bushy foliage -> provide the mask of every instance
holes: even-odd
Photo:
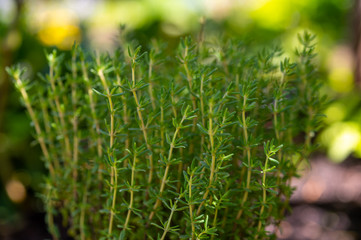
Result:
[[[49,171],[43,197],[46,207],[49,230],[55,239],[60,239],[53,217],[60,213],[70,233],[75,239],[256,239],[274,238],[273,233],[265,230],[266,226],[272,225],[276,226],[283,217],[291,194],[290,179],[295,176],[298,165],[308,157],[314,148],[312,138],[320,126],[325,99],[318,93],[321,86],[314,63],[314,36],[306,33],[298,37],[302,47],[296,51],[295,63],[288,58],[282,60],[283,52],[278,47],[257,52],[252,51],[247,44],[237,40],[229,40],[219,43],[195,42],[188,38],[181,39],[178,49],[171,51],[162,43],[154,41],[147,52],[138,47],[118,50],[114,55],[87,54],[75,45],[70,58],[55,51],[47,54],[49,73],[40,77],[40,81],[30,81],[24,78],[23,70],[18,67],[8,69],[27,109],[35,129],[35,136],[44,154],[44,160]]]

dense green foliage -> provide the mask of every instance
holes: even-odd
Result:
[[[46,204],[48,227],[55,240],[59,238],[54,221],[54,215],[61,214],[70,234],[77,239],[256,239],[272,238],[273,234],[265,230],[265,226],[276,225],[283,218],[291,193],[290,178],[296,175],[297,166],[308,157],[314,147],[311,140],[320,125],[325,99],[319,95],[320,84],[314,64],[314,36],[306,33],[299,37],[301,48],[296,51],[297,59],[294,63],[288,58],[281,60],[283,54],[280,48],[268,49],[254,53],[247,45],[237,40],[228,40],[221,43],[194,42],[189,38],[183,39],[176,50],[170,53],[164,44],[155,41],[148,52],[143,52],[140,47],[129,47],[127,52],[121,49],[112,56],[96,54],[88,56],[75,45],[69,60],[55,51],[48,54],[49,72],[46,76],[40,76],[41,81],[29,81],[24,78],[24,71],[16,67],[7,70],[13,77],[34,125],[36,137],[43,151],[45,163],[49,172],[43,197]]]

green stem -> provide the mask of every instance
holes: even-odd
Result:
[[[207,199],[209,193],[209,189],[210,189],[213,183],[213,179],[215,174],[216,156],[216,152],[214,146],[214,138],[213,121],[212,116],[213,118],[213,104],[211,101],[209,107],[210,107],[209,112],[210,115],[209,120],[208,135],[210,140],[211,156],[211,161],[209,183],[204,194],[202,199]],[[202,202],[198,208],[197,213],[198,216],[205,201],[202,201]]]
[[[251,165],[251,154],[250,147],[248,143],[248,133],[246,119],[245,113],[245,109],[247,101],[247,96],[244,96],[243,103],[242,114],[242,118],[243,132],[245,144],[245,150],[247,157],[247,161],[248,165],[247,174],[246,187],[247,191],[244,193],[243,198],[241,204],[241,208],[238,213],[236,219],[239,220],[242,215],[244,208],[243,210],[244,205],[248,198],[248,191],[250,187],[251,177],[252,170]]]
[[[217,224],[218,209],[219,206],[218,203],[217,203],[215,212],[213,220],[212,226],[216,228]],[[215,236],[216,235],[212,235],[211,240],[213,240]]]
[[[51,157],[54,162],[54,169],[60,169],[60,165],[59,161],[55,147],[52,135],[51,124],[51,120],[48,112],[47,105],[46,106],[47,102],[41,95],[40,93],[40,103],[44,120],[45,132],[48,137],[49,152],[49,158],[51,155]]]
[[[204,108],[203,91],[204,80],[204,76],[203,74],[201,78],[200,91],[200,99],[201,115],[202,124],[203,126],[205,125],[204,114]],[[203,133],[201,136],[201,153],[203,153],[203,147],[205,139]]]
[[[128,111],[126,98],[125,97],[123,94],[121,97],[122,101],[123,113],[123,120],[124,124],[128,127],[129,121]],[[125,141],[125,149],[129,149],[129,134],[127,134]],[[118,86],[121,86],[121,79],[118,73],[116,73],[117,82]],[[125,168],[127,165],[127,159],[125,159],[123,165]],[[120,87],[120,93],[123,93],[122,89]]]
[[[160,122],[160,127],[161,143],[161,152],[163,155],[164,151],[165,136],[164,132],[165,134],[164,123],[164,108],[162,104],[160,108],[161,109]]]
[[[74,200],[77,199],[77,184],[76,184],[78,176],[78,163],[79,141],[78,125],[77,108],[77,93],[76,88],[77,90],[76,81],[77,76],[76,67],[76,56],[77,55],[73,54],[72,59],[72,75],[71,94],[73,109],[73,117],[72,121],[73,127],[73,157],[72,161],[73,167],[73,194]]]
[[[110,154],[109,158],[114,158],[114,149],[113,151],[114,137],[115,133],[114,132],[114,108],[111,95],[110,90],[107,84],[103,71],[103,69],[99,69],[98,71],[98,75],[105,90],[106,90],[110,113],[110,134],[109,132],[110,139],[109,146]],[[109,223],[108,230],[108,235],[111,236],[112,232],[113,223],[114,215],[114,210],[116,201],[117,187],[117,175],[116,162],[114,161],[112,166],[111,167],[111,174],[110,178],[111,182],[110,192],[113,192],[112,204],[111,206]]]
[[[48,166],[51,178],[54,179],[55,175],[54,169],[51,162],[50,161],[50,156],[46,145],[43,136],[43,134],[38,121],[32,107],[27,93],[21,80],[18,76],[15,76],[16,85],[17,85],[20,92],[23,98],[26,107],[29,113],[31,119],[34,125],[36,133],[38,137],[37,138],[45,158],[48,163]],[[54,240],[58,240],[58,236],[55,225],[54,224],[53,215],[53,211],[52,194],[51,187],[48,187],[48,194],[46,203],[47,205],[47,213],[48,223],[49,229],[52,235]]]
[[[282,140],[281,138],[281,134],[279,130],[278,113],[278,101],[280,100],[277,96],[274,101],[274,107],[273,115],[274,129],[276,137],[277,143],[280,144]],[[277,178],[277,185],[279,185],[281,171],[279,167],[276,174]],[[282,154],[281,150],[279,151],[278,152],[278,158],[280,162],[282,159]],[[283,74],[281,80],[282,83],[286,74]],[[284,88],[280,88],[280,91],[282,95],[283,89]],[[281,122],[283,117],[284,119],[284,116],[285,115],[281,116]],[[281,106],[281,103],[280,104]],[[283,112],[282,113],[283,115]],[[282,122],[281,123],[282,125]]]
[[[33,109],[31,105],[29,97],[21,80],[18,76],[15,76],[15,80],[23,99],[27,110],[32,121],[37,135],[37,139],[39,143],[45,158],[48,164],[49,171],[52,178],[55,176],[55,173],[53,165],[52,166],[50,155],[44,139],[42,129],[41,131],[40,125]]]
[[[159,197],[161,197],[164,191],[165,186],[168,175],[169,169],[171,164],[172,156],[176,141],[177,136],[182,125],[182,124],[186,118],[187,112],[187,110],[186,110],[183,117],[181,121],[176,129],[171,142],[169,151],[168,156],[165,172],[161,181]],[[153,210],[149,216],[149,220],[151,220],[153,217],[155,213],[155,212],[160,205],[161,203],[161,201],[158,197],[153,207]]]
[[[54,223],[53,210],[52,198],[52,194],[51,187],[53,186],[48,186],[47,189],[47,199],[46,203],[47,209],[47,221],[49,228],[49,230],[53,238],[53,240],[57,240],[59,239],[58,234],[56,227]]]
[[[85,207],[87,202],[88,188],[89,190],[91,172],[88,168],[88,171],[86,179],[86,183],[83,190],[82,207],[81,205],[80,219],[79,224],[80,232],[80,236],[81,240],[85,240],[85,225],[84,227],[85,219],[85,213],[86,209]]]
[[[134,186],[134,182],[136,166],[137,157],[136,154],[134,154],[132,168],[131,179],[130,194],[130,198],[127,215],[126,220],[124,225],[123,230],[126,231],[129,223],[132,210],[133,206],[134,196],[134,192],[133,190]]]
[[[188,63],[186,59],[183,63],[184,68],[186,73],[188,83],[189,91],[190,92],[193,109],[193,111],[197,109],[196,99],[192,92],[192,79],[193,79],[189,70]],[[196,128],[197,119],[195,118],[193,119],[192,132],[195,132]],[[189,153],[192,154],[193,154],[194,149],[194,145],[192,141],[189,147]],[[184,58],[185,60],[188,55],[188,46],[186,46],[184,53]]]
[[[261,231],[262,223],[262,216],[265,208],[266,200],[266,175],[268,168],[268,163],[269,157],[267,154],[265,164],[263,172],[262,181],[262,204],[259,214],[259,220],[257,230],[257,234],[255,238],[256,239],[258,239],[259,233]]]
[[[148,139],[147,132],[144,122],[143,116],[142,115],[141,108],[136,91],[135,86],[136,82],[135,75],[135,58],[133,58],[132,71],[132,79],[133,89],[132,91],[134,99],[136,104],[138,117],[140,121],[141,125],[141,131],[142,129],[144,139],[148,150],[152,153],[148,155],[148,159],[150,166],[150,168],[148,178],[148,184],[151,184],[152,181],[154,168],[153,163],[153,159],[152,148],[150,144]]]
[[[151,102],[152,106],[154,112],[156,107],[155,103],[155,100],[153,92],[153,88],[152,75],[153,63],[152,59],[150,59],[148,73],[148,80],[149,84],[148,89],[149,95],[151,99]]]
[[[83,75],[85,81],[87,86],[87,93],[88,91],[90,110],[91,108],[92,119],[94,123],[97,137],[96,136],[97,148],[97,154],[99,158],[102,157],[103,153],[102,146],[102,141],[101,137],[100,126],[96,111],[94,95],[93,96],[93,91],[90,84],[84,60],[81,60]],[[102,164],[100,164],[100,168],[98,172],[98,178],[101,182],[102,178],[101,173],[102,168]]]
[[[65,119],[64,106],[61,105],[59,100],[59,96],[56,94],[54,94],[54,99],[56,108],[59,115],[60,122],[62,130],[62,134],[64,139],[65,147],[65,155],[66,159],[64,160],[70,161],[71,159],[71,150],[69,137],[67,133],[67,129]],[[56,87],[54,77],[54,66],[55,62],[50,62],[50,66],[49,77],[51,86],[53,93],[56,93]]]
[[[176,200],[171,210],[171,212],[167,221],[167,223],[166,228],[165,228],[161,238],[161,240],[164,240],[166,236],[166,235],[169,231],[170,229],[170,225],[173,215],[177,208],[178,200]]]
[[[191,239],[194,240],[195,234],[195,226],[193,216],[193,209],[194,205],[193,204],[189,204],[189,211],[191,223],[192,233],[192,235]],[[193,176],[193,172],[192,172],[189,178],[188,187],[189,200],[192,201],[192,186]]]

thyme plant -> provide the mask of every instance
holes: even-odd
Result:
[[[139,46],[120,49],[111,55],[89,54],[74,45],[70,56],[54,51],[46,54],[49,65],[49,73],[39,76],[40,81],[26,79],[23,68],[17,67],[7,69],[20,93],[35,130],[35,136],[43,152],[43,158],[50,175],[46,178],[43,198],[47,215],[47,224],[54,239],[61,239],[54,218],[60,214],[69,234],[76,239],[263,239],[274,238],[274,233],[266,230],[269,225],[277,226],[289,207],[288,202],[293,190],[290,185],[291,178],[295,176],[298,165],[307,159],[315,147],[312,138],[320,126],[325,100],[319,91],[322,84],[318,78],[314,60],[314,36],[306,32],[299,36],[300,45],[293,62],[288,57],[281,60],[284,52],[278,47],[255,52],[241,41],[228,40],[221,43],[197,42],[188,37],[181,40],[178,48],[171,51],[162,43],[156,42],[145,51]]]

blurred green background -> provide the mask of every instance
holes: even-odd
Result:
[[[39,218],[39,223],[43,224],[42,203],[35,195],[41,188],[41,183],[46,172],[40,159],[41,154],[38,146],[33,144],[32,131],[29,121],[9,78],[4,71],[4,67],[17,63],[27,66],[31,70],[27,73],[31,79],[38,72],[47,70],[44,54],[44,49],[56,47],[65,51],[70,49],[74,41],[80,42],[86,48],[111,52],[125,39],[138,39],[139,43],[145,44],[154,37],[163,37],[171,44],[176,44],[178,37],[190,34],[197,34],[200,30],[200,21],[204,16],[206,37],[213,38],[221,36],[240,36],[262,46],[278,43],[284,47],[285,51],[291,53],[296,45],[297,34],[306,29],[316,34],[318,41],[317,45],[320,77],[327,83],[323,90],[332,101],[326,112],[325,127],[317,137],[324,153],[332,162],[339,163],[349,158],[358,159],[361,155],[361,96],[354,77],[358,36],[360,33],[358,20],[359,2],[351,0],[262,0],[255,1],[239,0],[145,0],[121,1],[79,0],[75,1],[25,0],[0,0],[0,178],[1,182],[0,195],[0,238],[9,239],[22,239],[11,237],[24,230],[28,221]],[[126,29],[122,31],[121,24],[126,24]]]

